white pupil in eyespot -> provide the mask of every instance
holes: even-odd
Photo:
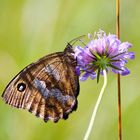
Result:
[[[19,83],[17,86],[18,91],[23,92],[25,90],[26,86],[24,83]]]
[[[19,89],[21,92],[24,88],[22,84],[19,88]]]

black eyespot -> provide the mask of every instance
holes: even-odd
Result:
[[[17,90],[21,92],[23,92],[26,88],[26,84],[24,83],[19,83],[17,86]]]

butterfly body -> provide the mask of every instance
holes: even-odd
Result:
[[[64,51],[65,52],[59,52],[48,55],[42,58],[36,62],[31,64],[23,69],[18,75],[13,78],[6,88],[2,95],[2,97],[6,103],[14,107],[26,109],[38,117],[42,118],[45,121],[51,120],[55,122],[57,122],[60,118],[67,119],[68,115],[74,110],[76,110],[77,104],[77,98],[79,91],[79,84],[78,77],[75,70],[76,64],[76,60],[74,59],[72,47],[69,43]]]

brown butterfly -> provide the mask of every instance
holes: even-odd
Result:
[[[2,95],[2,97],[6,103],[14,107],[21,108],[25,109],[32,113],[38,117],[42,118],[45,122],[49,120],[52,120],[53,122],[57,122],[60,118],[67,119],[69,114],[70,113],[77,108],[77,98],[79,91],[79,82],[78,77],[75,70],[76,65],[76,61],[74,58],[74,52],[71,44],[70,46],[69,42],[64,51],[65,52],[59,52],[51,54],[48,55],[40,59],[36,62],[31,64],[26,67],[14,77],[11,81],[7,86]]]

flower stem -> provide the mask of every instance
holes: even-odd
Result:
[[[88,140],[90,134],[93,126],[94,124],[95,119],[99,105],[101,101],[103,94],[107,84],[107,75],[106,70],[103,70],[104,79],[104,83],[101,90],[98,98],[94,108],[93,111],[92,115],[88,128],[86,132],[83,140]]]
[[[120,81],[120,74],[118,74],[118,81],[117,79],[118,85],[118,135],[119,135],[118,139],[121,140],[122,140],[122,118],[121,115],[122,117],[121,112],[121,88],[120,84],[121,86]]]

